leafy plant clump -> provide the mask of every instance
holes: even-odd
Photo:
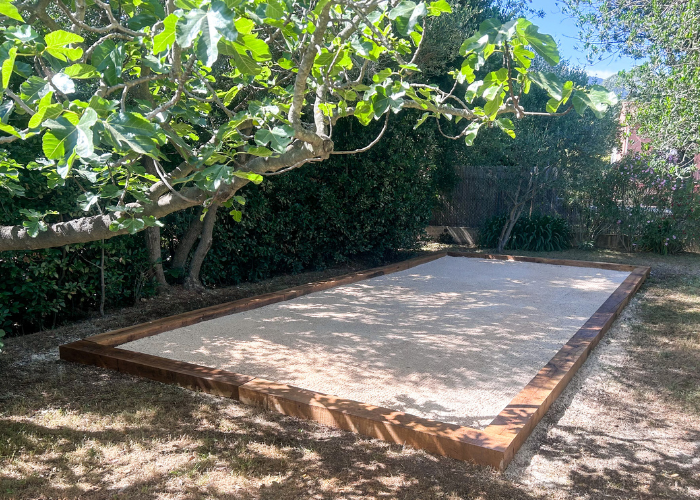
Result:
[[[542,251],[562,251],[570,246],[571,235],[567,220],[557,216],[535,214],[529,217],[520,218],[515,224],[509,240],[505,246],[505,250]],[[480,233],[480,245],[485,248],[493,248],[497,246],[500,235],[507,219],[506,215],[492,217],[486,222]]]

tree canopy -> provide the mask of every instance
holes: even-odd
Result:
[[[25,210],[22,225],[0,227],[0,251],[42,248],[104,239],[158,225],[160,217],[195,205],[228,207],[235,220],[245,199],[236,194],[243,185],[337,155],[364,152],[380,140],[391,116],[406,108],[423,111],[416,127],[431,117],[451,120],[461,125],[454,138],[471,145],[482,127],[496,127],[514,137],[514,118],[591,111],[599,117],[617,98],[599,85],[588,88],[530,67],[536,53],[552,66],[560,61],[553,37],[540,33],[538,27],[522,18],[503,23],[489,18],[461,46],[462,63],[451,74],[454,81],[450,91],[422,82],[418,63],[427,18],[450,14],[452,8],[443,0],[417,3],[405,0],[224,0],[127,0],[123,2],[40,0],[17,3],[1,0],[0,76],[3,98],[0,109],[0,143],[41,139],[42,153],[26,167],[7,160],[0,164],[0,186],[18,196],[26,195],[18,179],[21,167],[42,172],[51,188],[75,182],[83,193],[77,201],[84,215],[67,221],[51,222],[54,211]],[[378,136],[361,149],[337,152],[332,138],[334,124],[349,116],[366,125],[377,119],[385,123]],[[549,93],[545,110],[525,110],[520,101],[533,84]],[[499,69],[482,74],[490,57],[502,59]]]
[[[577,17],[584,43],[592,58],[623,54],[639,59],[640,65],[631,71],[622,73],[621,81],[629,93],[626,98],[634,102],[634,119],[642,135],[650,139],[654,148],[661,151],[675,149],[685,155],[687,161],[692,161],[693,154],[700,152],[700,22],[700,1],[696,0],[567,0],[569,11]]]

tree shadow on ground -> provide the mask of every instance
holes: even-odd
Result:
[[[602,364],[597,370],[583,369],[555,403],[519,454],[516,467],[523,469],[535,458],[559,465],[561,474],[566,476],[566,487],[574,497],[583,496],[587,498],[684,499],[696,498],[700,487],[700,476],[696,473],[700,460],[700,430],[697,401],[693,400],[683,388],[699,388],[700,344],[700,315],[699,278],[661,272],[662,276],[650,279],[638,300],[638,313],[629,317],[624,315],[620,321],[627,321],[630,335],[626,348],[630,356],[622,366]],[[574,397],[586,399],[587,410],[596,410],[589,421],[565,415],[565,409],[572,413]],[[605,372],[606,384],[600,385],[601,371]],[[608,335],[620,335],[612,331]]]
[[[172,498],[192,499],[257,498],[500,498],[539,499],[487,469],[347,433],[303,421],[247,407],[236,402],[90,367],[54,361],[16,371],[10,397],[0,398],[0,498],[120,498],[139,499]]]

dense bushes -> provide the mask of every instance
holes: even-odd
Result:
[[[666,157],[656,153],[646,153],[626,156],[620,161],[589,179],[583,184],[570,205],[583,214],[588,231],[592,235],[607,233],[618,235],[629,251],[651,251],[663,254],[676,253],[697,244],[700,237],[700,186],[693,176],[696,170],[692,162],[678,162],[674,156]]]
[[[511,237],[504,248],[509,250],[538,251],[560,251],[569,247],[571,238],[568,223],[566,219],[556,216],[534,214],[530,217],[523,217],[519,218],[512,230]],[[500,234],[507,221],[507,215],[491,217],[484,225],[480,233],[480,246],[487,248],[497,247]]]
[[[426,225],[440,193],[449,190],[454,184],[452,143],[438,139],[430,125],[413,130],[414,116],[394,123],[384,136],[382,146],[360,155],[338,155],[325,162],[309,165],[284,175],[269,177],[259,186],[249,185],[241,192],[246,198],[243,220],[238,224],[222,210],[215,228],[213,244],[202,269],[202,281],[208,285],[222,285],[266,278],[275,274],[328,266],[361,255],[376,263],[387,258],[398,249],[413,248]],[[0,255],[0,328],[17,333],[49,328],[67,319],[81,316],[98,306],[101,293],[100,281],[101,241],[89,244],[30,252],[6,252]],[[105,279],[107,304],[112,307],[129,304],[139,297],[153,294],[143,234],[116,237],[105,241]],[[68,185],[50,195],[45,191],[46,181],[37,171],[29,171],[22,180],[27,190],[45,198],[46,206],[63,213],[77,210],[75,199],[81,194],[77,187]],[[334,136],[338,149],[351,150],[365,145],[377,135],[379,124],[365,128],[349,121],[337,124]],[[166,269],[175,245],[194,216],[193,210],[167,216],[163,232],[163,259]],[[0,194],[3,211],[0,217],[5,224],[15,222],[26,199]]]

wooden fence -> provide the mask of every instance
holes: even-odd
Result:
[[[512,204],[510,198],[517,187],[517,183],[509,185],[508,180],[515,178],[512,171],[512,167],[489,167],[463,166],[457,168],[457,173],[460,179],[450,196],[446,196],[440,208],[434,211],[430,224],[436,226],[479,227],[491,217],[507,213]],[[532,212],[569,216],[553,189],[544,189],[539,191],[525,209],[524,214]]]

